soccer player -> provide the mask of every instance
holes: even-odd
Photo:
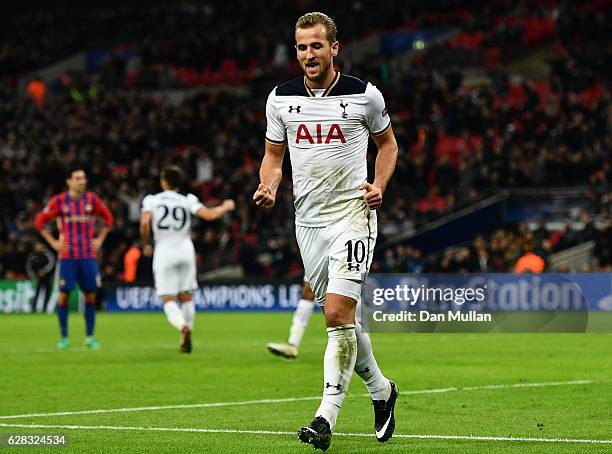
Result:
[[[274,354],[289,359],[296,359],[299,352],[299,347],[314,308],[314,294],[308,282],[304,281],[301,298],[298,303],[292,319],[292,324],[290,328],[288,342],[276,343],[271,342],[267,344],[268,350]]]
[[[59,254],[59,293],[57,303],[57,310],[61,334],[61,338],[57,346],[60,350],[69,347],[68,334],[68,297],[77,282],[85,297],[86,345],[93,350],[100,346],[94,337],[96,291],[100,285],[100,277],[96,260],[96,254],[101,248],[113,222],[113,216],[99,196],[92,192],[86,191],[87,177],[82,167],[73,167],[68,173],[66,181],[69,190],[53,196],[45,208],[35,217],[35,225],[45,239]],[[60,230],[59,239],[54,238],[50,231],[44,228],[50,219],[56,219]],[[97,236],[94,236],[96,216],[100,218],[104,224]]]
[[[376,439],[381,442],[387,441],[395,429],[394,408],[398,393],[396,385],[382,374],[373,355],[370,339],[355,318],[355,308],[360,299],[361,286],[367,276],[377,235],[376,211],[381,205],[384,192],[395,167],[398,149],[382,94],[372,84],[338,72],[333,65],[333,59],[339,52],[335,22],[325,14],[314,12],[300,17],[295,26],[296,51],[304,76],[274,87],[268,98],[266,108],[267,125],[265,151],[260,170],[260,183],[253,197],[256,204],[265,209],[273,207],[282,175],[282,164],[285,148],[288,144],[293,172],[293,183],[296,214],[296,236],[304,264],[306,277],[313,289],[316,301],[323,306],[328,336],[328,341],[324,357],[324,375],[323,398],[311,424],[298,430],[299,440],[326,451],[331,442],[331,435],[354,369],[364,382],[374,403]],[[373,182],[368,184],[366,158],[369,137],[373,138],[378,149]]]
[[[192,353],[192,333],[195,316],[195,306],[192,300],[192,291],[197,289],[195,249],[191,237],[191,216],[195,215],[207,221],[217,220],[236,207],[233,200],[225,200],[220,206],[213,208],[205,207],[194,194],[184,194],[179,192],[184,178],[182,170],[175,166],[167,166],[162,169],[160,177],[162,192],[152,195],[148,195],[143,199],[140,226],[141,239],[145,245],[149,242],[152,227],[155,244],[153,259],[153,271],[156,290],[163,302],[163,308],[169,323],[182,333],[180,351],[184,353]]]

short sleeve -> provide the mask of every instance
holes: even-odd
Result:
[[[146,196],[145,196],[142,202],[142,211],[145,212],[150,212],[154,211],[154,197],[150,194]]]
[[[365,93],[366,99],[365,111],[367,127],[372,135],[379,135],[385,133],[391,123],[382,93],[372,84],[368,83]]]
[[[197,197],[193,194],[188,194],[186,198],[187,198],[188,210],[189,208],[190,213],[195,215],[200,208],[204,207],[204,206]]]
[[[266,104],[266,118],[267,122],[266,135],[266,140],[272,143],[279,144],[285,142],[286,138],[286,129],[280,116],[276,102],[275,88],[269,95]]]

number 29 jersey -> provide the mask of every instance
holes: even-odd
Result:
[[[156,249],[161,248],[175,248],[181,245],[188,244],[192,246],[191,237],[191,216],[204,206],[194,194],[183,194],[170,190],[148,195],[143,199],[142,206],[142,212],[151,212],[151,220],[152,228]]]

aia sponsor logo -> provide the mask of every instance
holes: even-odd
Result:
[[[298,126],[295,143],[300,145],[300,141],[306,141],[312,144],[321,144],[323,143],[328,144],[333,140],[339,140],[342,144],[347,143],[342,130],[338,124],[332,124],[326,132],[321,124],[318,123],[314,125],[314,130],[309,129],[309,126],[305,124],[299,124]]]

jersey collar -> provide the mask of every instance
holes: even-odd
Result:
[[[334,78],[329,86],[324,92],[322,96],[323,97],[329,96],[337,84],[340,79],[341,75],[340,71],[336,71],[336,74]],[[304,82],[304,86],[309,97],[315,97],[315,95],[313,91],[307,86],[305,75],[303,81]]]

